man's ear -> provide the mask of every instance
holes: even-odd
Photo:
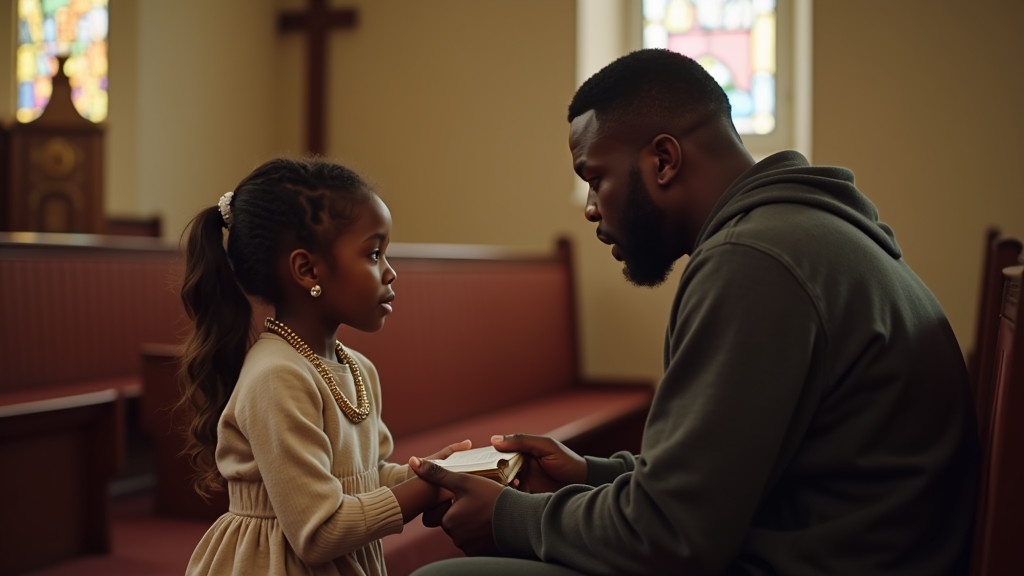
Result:
[[[318,283],[318,277],[316,269],[316,259],[311,253],[304,249],[295,249],[289,256],[289,270],[293,279],[301,286],[307,290]]]
[[[649,145],[653,158],[656,162],[656,177],[658,185],[664,186],[670,183],[679,173],[683,159],[682,147],[677,139],[671,135],[662,133],[654,137]]]

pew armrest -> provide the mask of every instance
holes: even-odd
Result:
[[[108,501],[109,482],[119,466],[122,456],[123,403],[117,391],[112,389],[77,395],[0,406],[0,460],[4,463],[5,472],[0,477],[0,573],[21,573],[84,554],[107,553],[111,551],[111,529]]]

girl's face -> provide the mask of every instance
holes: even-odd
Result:
[[[370,199],[361,207],[359,217],[333,243],[327,269],[319,278],[322,289],[321,305],[325,306],[327,312],[339,322],[362,331],[373,332],[382,328],[387,315],[391,313],[394,293],[391,287],[397,275],[387,262],[385,252],[388,245],[392,221],[390,211],[379,197],[371,195]]]

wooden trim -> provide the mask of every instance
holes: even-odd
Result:
[[[9,249],[56,250],[80,250],[145,251],[179,251],[176,246],[157,238],[92,234],[31,232],[0,232],[0,247],[7,255]]]
[[[387,256],[392,259],[410,259],[486,261],[568,261],[572,264],[571,244],[567,238],[560,238],[554,257],[549,248],[535,249],[478,244],[434,243],[408,243],[394,242],[388,246]],[[180,248],[159,238],[137,237],[114,235],[25,232],[0,232],[0,249],[30,248],[34,250],[81,250],[90,249],[94,250],[179,252]]]
[[[0,405],[0,418],[10,417],[43,412],[49,412],[99,404],[116,400],[118,396],[118,391],[111,389],[101,391],[34,401],[8,405]]]

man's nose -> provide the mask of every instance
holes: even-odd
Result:
[[[596,200],[592,191],[588,196],[585,208],[585,218],[591,222],[597,222],[601,219],[601,215],[596,204]]]

